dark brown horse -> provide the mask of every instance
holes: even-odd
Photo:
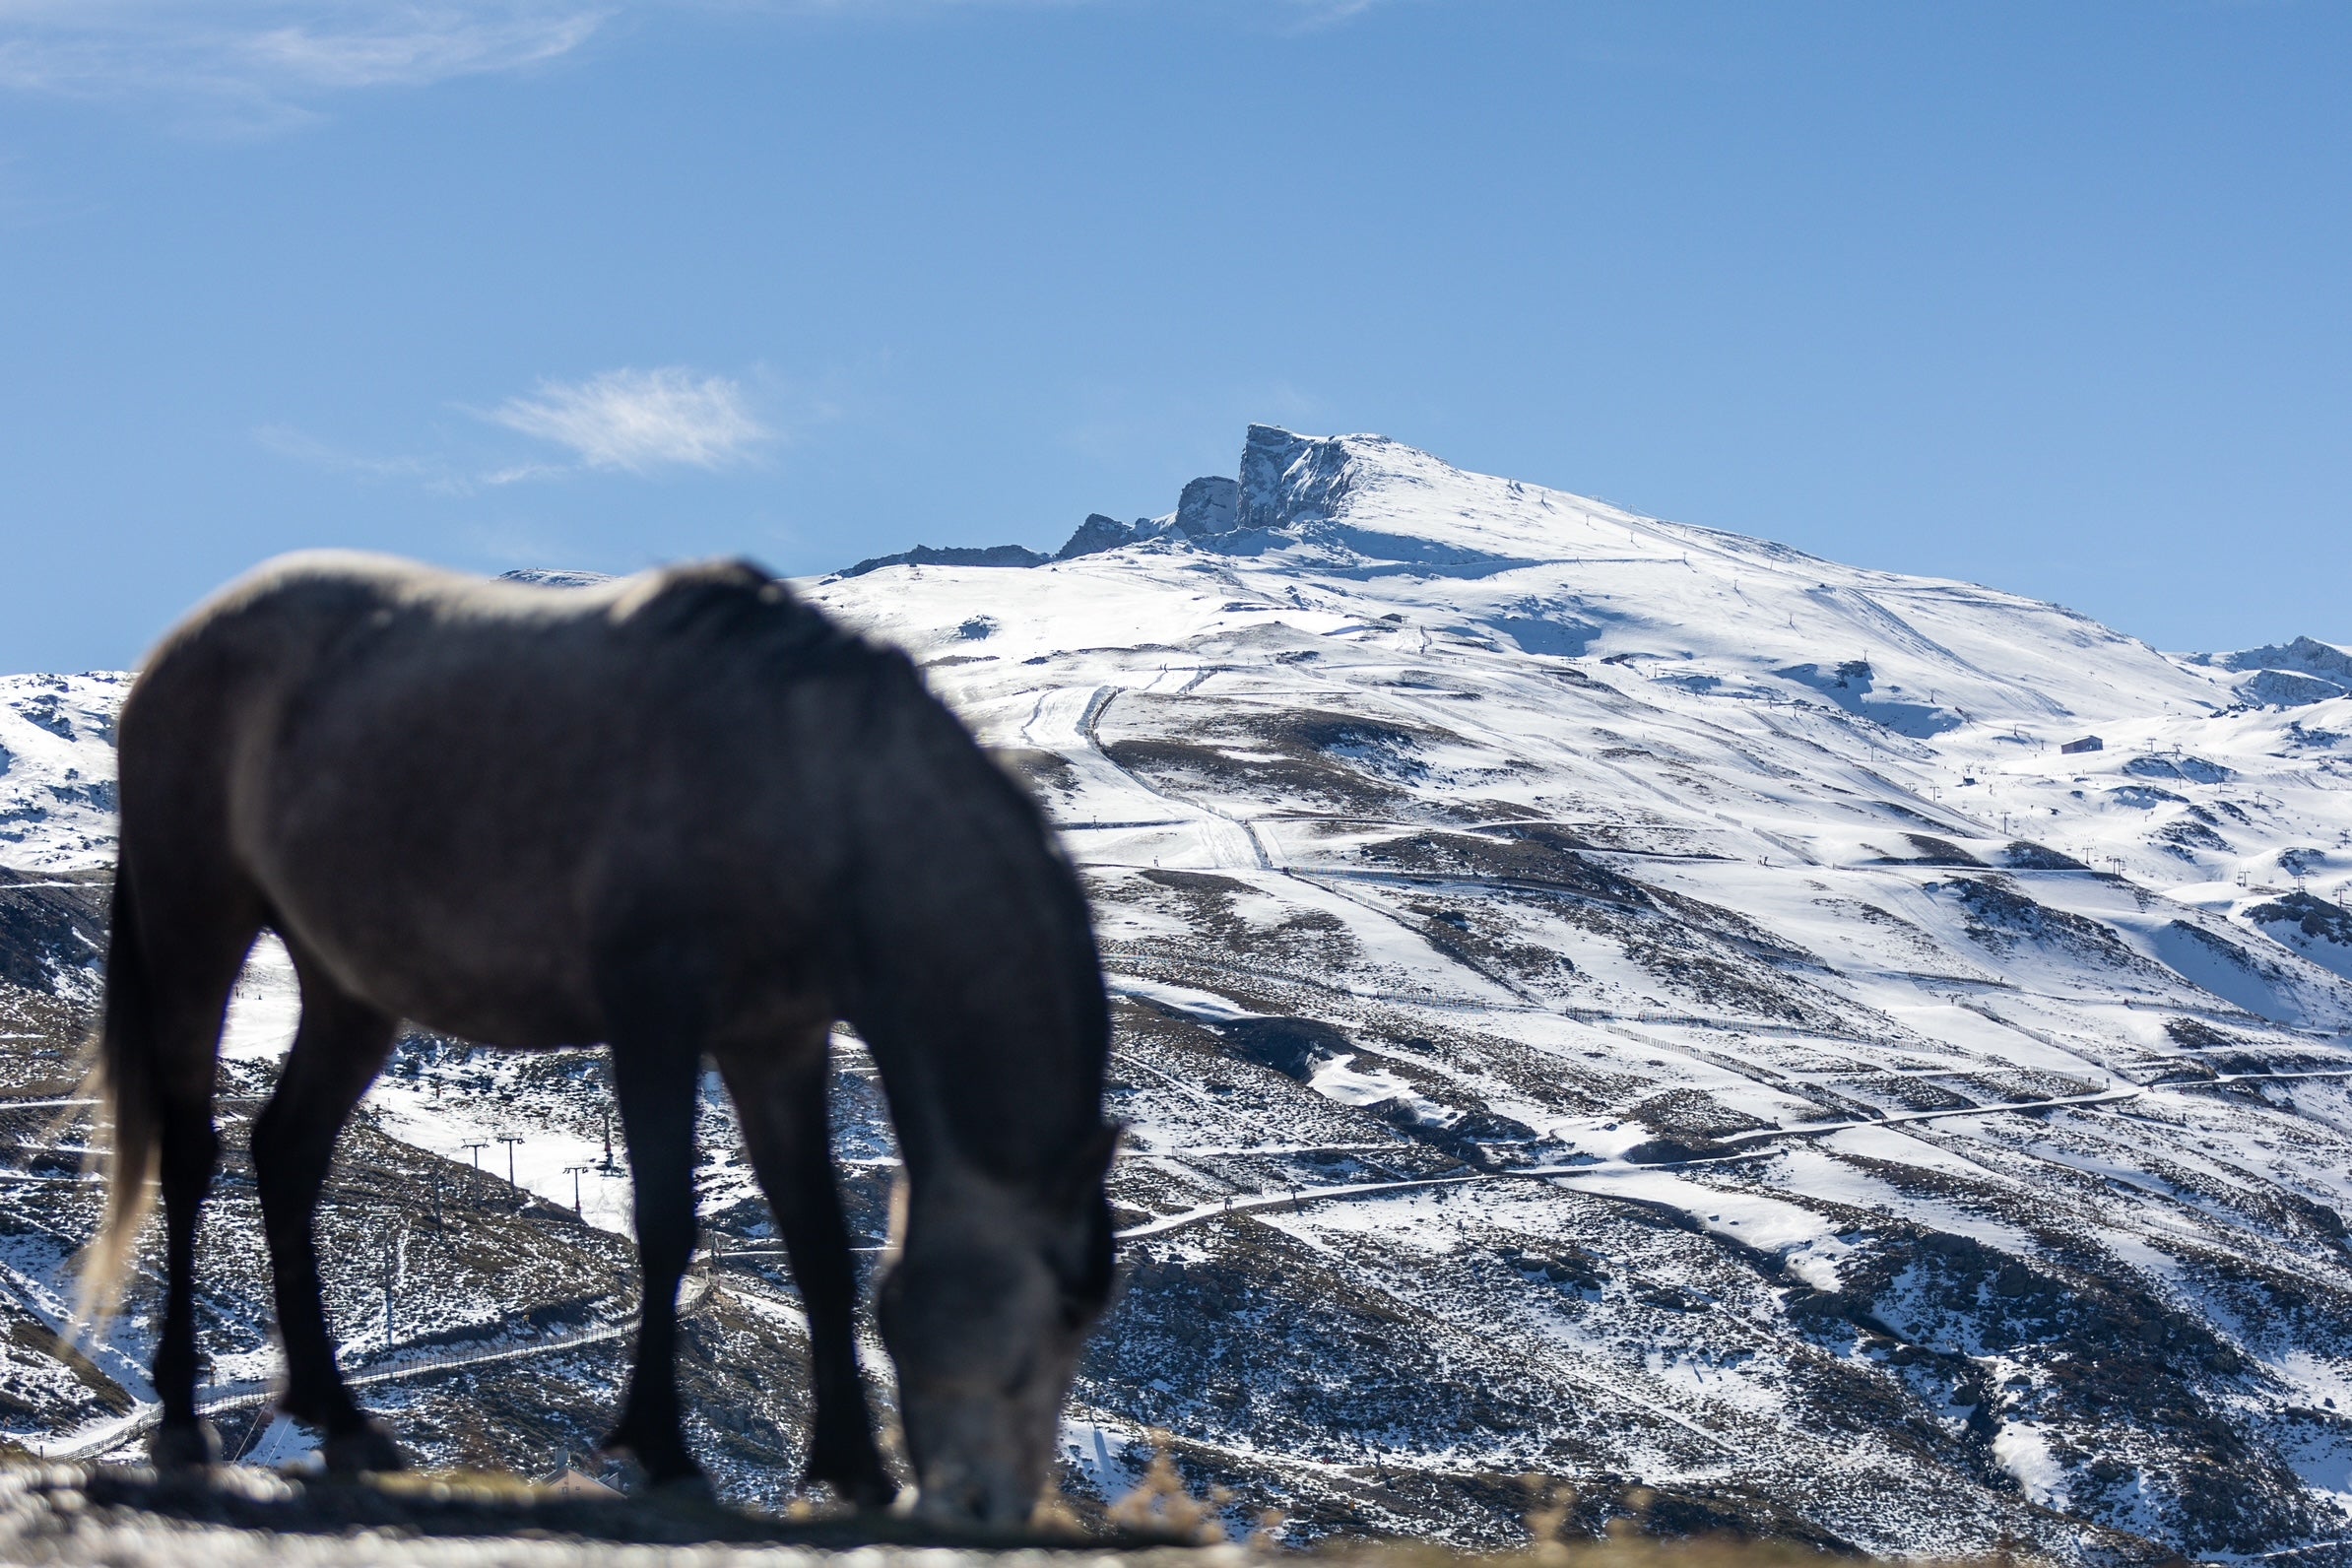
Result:
[[[155,1363],[159,1463],[203,1462],[211,1448],[194,1406],[193,1238],[217,1158],[212,1086],[226,1002],[249,947],[264,927],[284,939],[301,984],[300,1027],[251,1143],[288,1369],[282,1410],[319,1429],[331,1468],[387,1469],[400,1454],[343,1384],[320,1304],[311,1218],[340,1128],[387,1058],[400,1022],[520,1050],[606,1042],[631,1161],[643,1289],[635,1366],[610,1448],[628,1450],[660,1481],[692,1481],[673,1369],[677,1288],[692,1252],[694,1085],[706,1057],[722,1073],[808,1308],[816,1399],[808,1476],[865,1505],[889,1499],[854,1352],[855,1276],[829,1155],[825,1086],[829,1025],[854,1024],[878,1062],[904,1158],[899,1226],[877,1303],[924,1512],[1000,1523],[1025,1521],[1043,1484],[1076,1356],[1112,1284],[1112,1237],[1102,1182],[1114,1140],[1100,1113],[1108,1013],[1083,893],[1035,806],[926,689],[906,657],[849,635],[758,569],[739,563],[680,567],[581,591],[487,582],[377,556],[290,556],[230,586],[173,631],[150,658],[119,718],[121,834],[98,1071],[113,1134],[108,1209],[85,1285],[101,1302],[117,1277],[159,1175],[167,1233],[167,1306]]]

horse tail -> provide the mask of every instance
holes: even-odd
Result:
[[[111,1312],[138,1234],[152,1206],[160,1160],[161,1115],[156,1022],[140,932],[135,882],[127,846],[118,851],[101,1018],[84,1080],[84,1094],[98,1101],[97,1124],[107,1189],[100,1228],[82,1256],[75,1317],[76,1325],[98,1323]]]

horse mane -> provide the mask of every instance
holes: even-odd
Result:
[[[661,638],[686,642],[755,648],[798,657],[867,645],[796,594],[790,585],[748,557],[734,557],[682,564],[651,573],[613,604],[613,620],[636,625]]]
[[[842,625],[754,561],[739,557],[681,564],[649,575],[615,602],[609,614],[660,643],[702,648],[785,676],[837,675],[858,686],[864,722],[890,726],[905,722],[931,732],[934,744],[953,732],[958,751],[970,738],[927,692],[923,675],[903,650],[868,639]],[[1081,996],[1073,1021],[1083,1092],[1072,1101],[1087,1107],[1087,1122],[1075,1144],[1053,1153],[1028,1179],[1073,1196],[1099,1189],[1120,1130],[1098,1122],[1099,1079],[1109,1047],[1109,1019],[1100,1000],[1098,960],[1086,899],[1075,875],[1048,875],[1027,886],[1041,917],[1060,932],[1065,978]],[[1044,865],[1066,866],[1049,818],[1032,792],[973,750],[975,763],[962,780],[1042,846]],[[1098,1302],[1109,1287],[1113,1245],[1107,1209],[1088,1215],[1080,1252],[1060,1262],[1076,1297]]]

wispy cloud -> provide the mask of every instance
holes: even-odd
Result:
[[[687,9],[849,18],[998,8],[1096,9],[1115,0],[0,0],[0,90],[103,101],[165,101],[194,124],[239,130],[267,130],[315,118],[320,102],[339,92],[427,85],[456,77],[513,72],[575,52],[617,16]],[[1253,0],[1275,23],[1310,28],[1340,22],[1390,0]]]
[[[454,10],[421,18],[411,12],[362,27],[294,24],[256,33],[243,42],[243,53],[260,68],[292,80],[331,89],[421,85],[459,76],[519,69],[571,52],[585,42],[603,22],[605,12],[567,11],[529,15],[482,16]]]
[[[520,70],[572,52],[592,36],[615,9],[594,0],[0,0],[0,89],[98,101],[159,99],[209,125],[263,129],[311,117],[316,101],[335,93],[373,88],[423,86],[457,77]]]
[[[312,466],[344,472],[371,481],[407,480],[437,484],[449,478],[443,465],[416,457],[377,458],[344,451],[285,424],[266,424],[252,429],[253,438],[265,448],[281,456]]]
[[[774,434],[752,415],[739,383],[721,376],[700,376],[682,366],[649,369],[615,369],[574,382],[543,381],[533,396],[510,399],[480,416],[497,425],[569,449],[586,468],[642,473],[669,465],[716,469],[745,459]]]
[[[599,474],[643,478],[737,469],[847,416],[871,397],[863,387],[877,372],[873,365],[835,368],[811,381],[788,380],[756,363],[740,379],[677,366],[617,368],[577,379],[545,378],[530,392],[488,407],[457,402],[445,406],[468,419],[463,423],[434,422],[432,436],[401,454],[379,455],[324,440],[288,422],[267,423],[251,429],[256,443],[282,458],[367,484],[411,484],[436,495],[475,496],[524,483],[572,481]]]
[[[1280,8],[1288,14],[1288,19],[1295,29],[1308,30],[1339,25],[1371,10],[1388,0],[1280,0]]]

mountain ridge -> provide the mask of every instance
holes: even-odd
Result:
[[[2072,1562],[2346,1560],[2352,1513],[2352,696],[2258,705],[2245,687],[2269,668],[2326,683],[2323,655],[2168,656],[2066,610],[1977,586],[1869,571],[1451,467],[1394,442],[1256,428],[1220,528],[1151,518],[1120,544],[1016,569],[908,559],[803,585],[829,613],[898,646],[1041,799],[1087,882],[1115,1006],[1112,1108],[1133,1130],[1114,1176],[1130,1280],[1084,1367],[1067,1430],[1065,1487],[1083,1509],[1133,1483],[1160,1442],[1194,1483],[1290,1513],[1295,1537],[1390,1531],[1483,1544],[1523,1538],[1527,1473],[1571,1492],[1582,1529],[1618,1517],[1896,1553],[2027,1552]],[[569,1209],[572,1166],[597,1166],[594,1059],[522,1061],[412,1037],[369,1101],[371,1136],[453,1193],[473,1190],[468,1148],[517,1130],[531,1202]],[[105,724],[121,679],[33,677],[0,686],[0,741],[26,759],[0,779],[7,911],[105,858]],[[797,1356],[789,1293],[715,1095],[706,1106],[705,1224],[733,1258],[708,1311],[774,1326],[769,1355]],[[602,1274],[626,1223],[618,1177],[589,1176],[578,1237],[550,1228],[495,1309],[511,1318],[579,1299],[599,1322],[626,1306]],[[80,1189],[0,1182],[1,1241],[0,1308],[45,1323]],[[733,1494],[772,1502],[788,1494],[794,1381],[754,1391],[714,1362],[701,1386],[764,1434],[700,1426]],[[836,1107],[854,1209],[879,1235],[891,1147],[871,1070],[844,1036]],[[34,945],[53,986],[0,986],[33,1051],[57,1051],[91,985],[60,912]],[[290,972],[262,951],[229,1021],[237,1081],[262,1083],[294,1011]],[[545,1453],[543,1405],[571,1397],[544,1379],[490,1393],[468,1454]],[[0,1433],[45,1445],[94,1429],[68,1373],[40,1370],[54,1394],[0,1412]],[[413,1384],[429,1457],[455,1452],[448,1391]],[[329,1281],[342,1326],[381,1312],[367,1266]],[[222,1328],[259,1365],[260,1309],[221,1302]],[[1218,486],[1198,492],[1191,523],[1222,522]]]

